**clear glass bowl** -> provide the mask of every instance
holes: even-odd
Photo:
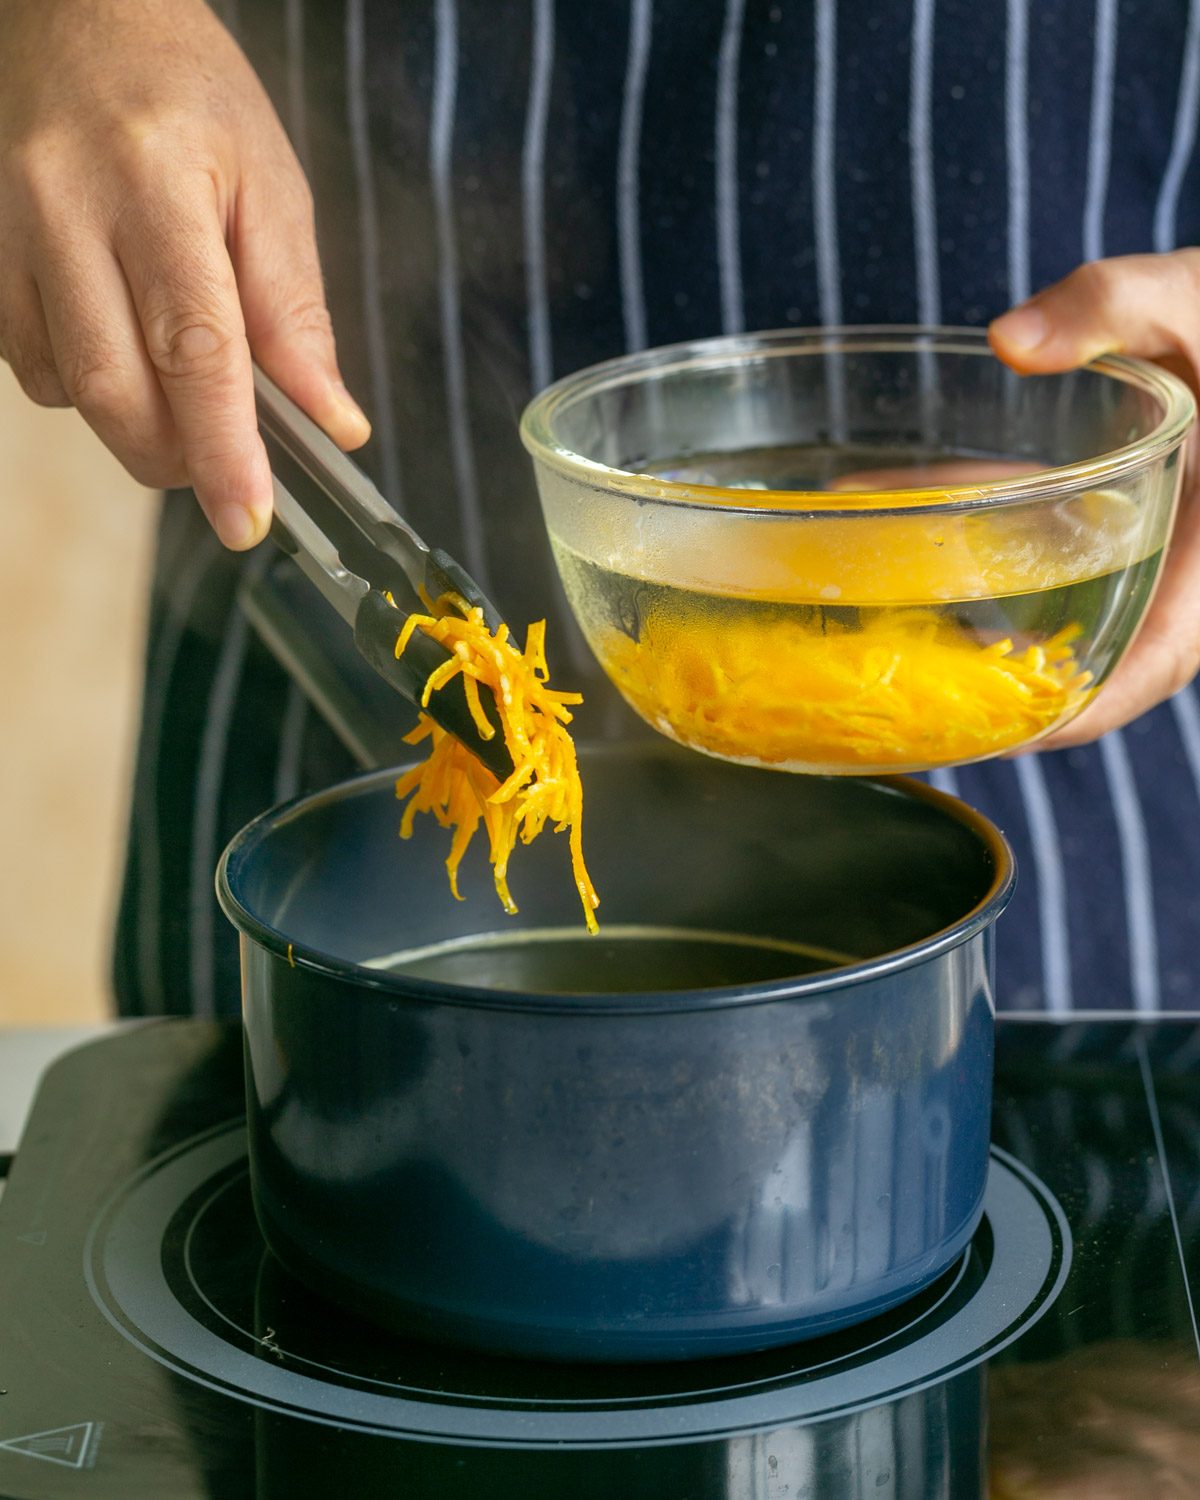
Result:
[[[981,330],[879,327],[763,333],[656,349],[596,366],[550,386],[523,413],[522,438],[533,457],[546,523],[569,601],[598,659],[635,710],[680,743],[720,756],[797,771],[839,773],[915,770],[985,758],[1033,742],[1078,713],[1111,672],[1132,639],[1155,588],[1179,490],[1182,447],[1194,420],[1194,402],[1184,383],[1153,365],[1116,355],[1062,376],[1017,377],[994,357]]]

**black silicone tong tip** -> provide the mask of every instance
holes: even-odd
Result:
[[[354,636],[358,651],[383,679],[419,708],[427,679],[448,659],[448,654],[438,642],[418,630],[412,634],[400,659],[395,656],[395,645],[405,617],[380,594],[371,590],[362,600],[354,620]],[[493,730],[492,739],[482,737],[467,702],[462,674],[458,674],[430,696],[430,703],[423,711],[464,744],[500,781],[508,778],[514,767],[505,744],[492,694],[480,692],[480,705]]]

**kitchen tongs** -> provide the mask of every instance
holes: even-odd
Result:
[[[409,613],[437,613],[448,594],[481,608],[488,628],[494,631],[501,620],[495,608],[463,568],[443,550],[429,547],[398,515],[365,473],[256,366],[254,376],[258,421],[272,461],[275,511],[271,535],[352,629],[358,653],[395,689],[418,708],[429,675],[450,658],[447,649],[418,629],[398,660],[395,655],[396,640]],[[481,695],[484,709],[497,732],[490,741],[483,738],[470,712],[460,674],[432,694],[425,712],[475,754],[495,774],[504,780],[513,770],[488,693]],[[278,475],[280,452],[310,480],[293,493]]]

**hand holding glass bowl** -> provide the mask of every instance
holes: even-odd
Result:
[[[525,411],[521,436],[533,456],[547,527],[568,598],[596,656],[631,705],[655,728],[686,745],[724,758],[814,774],[900,772],[974,761],[1029,746],[1073,718],[1096,693],[1131,643],[1157,582],[1180,488],[1181,453],[1196,412],[1187,386],[1155,365],[1113,354],[1066,374],[1019,377],[994,357],[981,330],[861,328],[739,336],[653,350],[597,366],[550,386]]]

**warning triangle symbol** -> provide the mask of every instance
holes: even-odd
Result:
[[[95,1423],[84,1422],[0,1441],[0,1451],[8,1451],[34,1459],[38,1459],[76,1469],[82,1468],[88,1456]]]

